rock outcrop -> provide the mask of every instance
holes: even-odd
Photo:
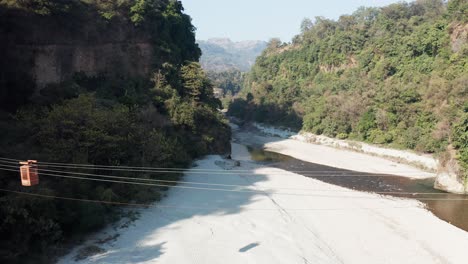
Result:
[[[460,168],[456,159],[456,151],[450,145],[446,153],[447,157],[443,160],[440,163],[438,171],[437,176],[434,183],[434,188],[452,193],[463,194],[468,194],[468,186],[466,182],[458,176],[459,174]]]
[[[154,51],[148,34],[132,25],[129,21],[122,20],[109,23],[98,17],[90,15],[80,21],[59,17],[42,16],[19,10],[0,10],[0,55],[2,59],[0,63],[0,85],[18,84],[20,80],[28,79],[30,84],[35,84],[34,89],[39,90],[49,84],[60,83],[73,77],[77,72],[90,77],[105,75],[127,76],[134,77],[147,75],[151,69]]]
[[[448,192],[452,193],[461,194],[465,194],[467,193],[467,189],[465,185],[459,180],[456,174],[450,173],[452,174],[446,173],[438,173],[434,183],[434,188],[437,189]]]

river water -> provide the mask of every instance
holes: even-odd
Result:
[[[372,192],[403,192],[412,194],[391,194],[391,196],[412,198],[420,200],[436,216],[468,232],[468,200],[459,200],[462,199],[468,199],[466,196],[447,193],[432,188],[434,179],[413,179],[397,176],[356,172],[302,161],[288,156],[268,151],[255,147],[248,147],[252,159],[262,164],[296,172],[305,176],[310,177],[332,184],[361,191]],[[429,193],[417,195],[413,193]]]

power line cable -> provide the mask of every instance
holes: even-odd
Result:
[[[168,187],[186,189],[191,189],[203,191],[233,192],[238,193],[251,193],[255,194],[276,195],[300,196],[303,197],[317,197],[340,198],[365,199],[374,199],[378,197],[358,196],[344,196],[315,194],[299,193],[268,192],[264,191],[254,190],[250,190],[244,187],[244,189],[248,190],[230,189],[220,189],[200,187],[173,185],[157,184],[151,183],[131,182],[112,180],[101,179],[82,177],[60,175],[44,173],[40,174],[42,175],[56,177],[66,178],[80,180],[88,180],[92,181],[105,182],[127,184],[140,185],[145,186],[164,187]],[[439,198],[418,198],[418,200],[427,200],[450,201],[468,201],[468,199]],[[0,168],[0,170],[11,171],[16,172],[16,170],[6,169]],[[396,198],[409,198],[407,197],[401,196]]]
[[[294,193],[284,193],[274,192],[276,193],[253,190],[226,189],[216,188],[195,187],[191,186],[172,185],[149,183],[123,181],[102,179],[83,177],[61,175],[45,173],[41,173],[41,175],[46,176],[65,178],[71,179],[95,181],[102,182],[117,183],[135,185],[149,186],[158,187],[169,187],[185,189],[191,189],[203,191],[208,191],[229,192],[242,193],[265,194],[285,195],[298,196],[323,196],[323,195],[298,194]],[[346,196],[344,197],[349,198],[366,198],[368,197]],[[11,171],[15,171],[17,170],[6,169],[0,168],[0,170]],[[326,197],[334,197],[339,198],[336,196],[324,196]]]
[[[54,199],[75,201],[97,203],[109,204],[114,205],[141,207],[148,207],[153,206],[159,208],[191,209],[216,210],[226,210],[226,208],[207,207],[193,206],[178,206],[168,205],[148,204],[132,203],[116,202],[100,200],[84,199],[67,197],[47,195],[17,191],[10,190],[6,189],[0,189],[0,191],[22,195],[44,198]],[[346,208],[309,208],[283,209],[290,211],[333,211],[356,210],[365,210],[388,209],[421,209],[421,207],[413,206],[403,206],[401,207],[368,207]],[[274,208],[247,208],[242,211],[277,211],[280,209]]]
[[[149,179],[145,178],[133,177],[127,177],[117,176],[98,174],[87,173],[73,172],[58,170],[37,169],[39,170],[37,171],[41,171],[57,173],[64,173],[77,175],[92,176],[108,178],[124,179],[129,180],[136,180],[149,181],[158,182],[179,183],[189,184],[202,185],[227,186],[236,187],[243,187],[246,185],[241,185],[219,184],[213,183],[193,182],[181,181],[169,180]],[[284,189],[302,189],[300,188],[289,188],[281,187]],[[286,174],[282,173],[284,174],[276,174],[277,176],[279,175],[283,176],[282,175],[286,176]],[[251,176],[260,176],[262,175],[254,174]],[[216,175],[216,173],[211,173],[211,175]],[[191,173],[189,170],[187,173]],[[238,175],[241,176],[246,176],[244,175]],[[316,176],[319,177],[321,176]]]
[[[74,172],[51,170],[39,169],[40,172],[47,171],[45,172],[63,173],[77,175],[82,175],[87,176],[107,178],[114,179],[137,180],[152,182],[161,182],[182,184],[195,185],[213,186],[232,187],[245,188],[250,187],[245,185],[223,184],[212,183],[200,182],[178,181],[151,179],[140,178],[130,177],[125,177],[109,175],[95,174]],[[402,195],[446,195],[446,193],[424,192],[408,192],[386,191],[381,191],[379,192],[372,192],[377,194]],[[305,188],[298,188],[278,187],[280,188],[270,187],[275,189],[296,190],[308,191],[323,192],[334,192],[351,193],[355,190],[344,191],[346,190],[325,190]],[[17,168],[13,166],[1,165],[0,163],[0,168],[2,167]]]
[[[13,161],[19,162],[21,160],[8,158],[2,157],[0,157],[0,159],[4,160]]]
[[[177,173],[189,171],[192,173],[217,172],[221,172],[224,174],[238,174],[239,172],[252,173],[252,170],[240,170],[208,169],[186,168],[175,168],[153,167],[142,167],[120,166],[95,165],[85,164],[61,163],[38,162],[37,164],[45,167],[68,168],[81,169],[104,170],[126,171],[164,173]],[[311,170],[289,171],[295,173],[326,173],[330,172],[337,173],[337,172],[351,174],[358,174],[363,172],[344,170],[346,169],[337,169],[335,170]],[[386,172],[373,173],[375,174],[379,174],[379,176],[387,176],[386,173],[398,173],[417,174],[421,174],[421,172],[409,171],[390,171]],[[5,158],[0,158],[0,160],[7,159],[9,163],[17,163],[12,161],[12,160],[20,162],[20,160],[9,159]],[[387,175],[390,176],[395,176],[393,175]]]
[[[234,187],[243,188],[250,187],[247,185],[222,184],[215,183],[185,181],[167,180],[150,179],[129,177],[114,176],[110,175],[94,174],[74,172],[61,171],[53,170],[49,170],[39,169],[39,171],[43,171],[57,173],[63,173],[88,176],[97,177],[109,178],[131,180],[139,180],[153,182],[161,182],[182,184],[195,185],[219,186],[228,187]],[[432,194],[441,195],[446,195],[446,193],[442,193],[426,192],[425,193],[419,192],[399,192],[383,191],[381,192],[374,192],[380,194],[399,194],[416,195],[414,194],[423,195],[434,195]],[[329,191],[336,192],[355,192],[352,190],[347,191],[335,190],[322,190],[306,188],[278,187],[280,188],[270,187],[276,189],[297,190],[314,191],[325,192]]]
[[[234,170],[216,170],[203,172],[190,169],[184,169],[179,171],[167,170],[157,170],[135,169],[108,168],[84,167],[65,167],[60,166],[59,168],[64,169],[84,169],[93,170],[114,171],[137,172],[151,173],[155,174],[159,173],[176,174],[186,173],[208,175],[214,175],[212,174],[221,175],[258,175],[258,173],[252,170],[237,172]],[[316,171],[287,171],[289,172],[299,174],[304,176],[317,177],[352,177],[350,176],[359,177],[399,177],[399,176],[388,174],[375,173],[371,173],[352,171],[348,171],[344,170],[342,171],[338,170]],[[284,175],[284,172],[278,171],[279,169],[268,172],[263,172],[272,175]],[[38,168],[44,167],[39,164]],[[55,166],[45,166],[48,167],[57,167]]]
[[[99,200],[84,199],[76,198],[64,197],[47,195],[31,193],[17,191],[5,189],[0,189],[0,191],[6,192],[8,193],[12,193],[31,196],[46,198],[57,199],[86,202],[99,203],[116,205],[120,205],[140,207],[149,207],[151,204],[130,203],[118,202]]]

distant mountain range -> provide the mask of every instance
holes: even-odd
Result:
[[[206,40],[199,40],[197,41],[202,51],[201,63],[203,68],[208,71],[220,72],[230,70],[236,69],[243,72],[247,72],[255,62],[256,57],[260,55],[262,51],[266,48],[268,42],[262,41],[248,41],[234,42],[227,38],[214,38]]]

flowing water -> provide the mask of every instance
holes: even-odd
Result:
[[[356,172],[302,161],[288,156],[272,152],[266,151],[260,148],[255,148],[249,147],[249,151],[253,160],[263,164],[283,169],[290,171],[294,171],[307,177],[311,177],[332,184],[361,191],[372,192],[403,192],[412,194],[390,194],[396,197],[406,197],[420,200],[426,205],[427,209],[440,218],[468,232],[468,200],[459,200],[468,198],[467,196],[452,194],[439,191],[433,188],[433,179],[413,179],[397,176]],[[416,193],[428,193],[426,194],[414,194]]]

